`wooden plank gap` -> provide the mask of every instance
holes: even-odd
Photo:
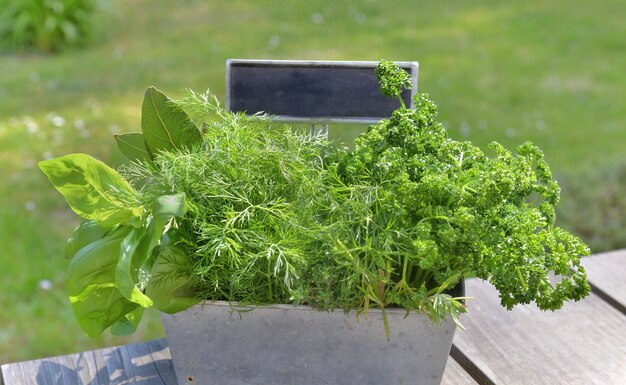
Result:
[[[626,306],[625,306],[606,292],[595,285],[589,281],[591,287],[591,291],[612,307],[618,311],[623,315],[626,315]]]
[[[450,355],[479,385],[496,385],[494,381],[492,380],[475,364],[454,344],[453,344],[451,348]]]
[[[173,365],[169,351],[169,347],[165,338],[163,339],[149,341],[147,344],[148,349],[152,358],[152,361],[155,367],[156,372],[163,382],[165,384],[176,383],[177,381],[174,371]]]

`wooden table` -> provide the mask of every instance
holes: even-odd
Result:
[[[553,313],[540,312],[534,305],[517,307],[509,313],[500,306],[496,291],[489,285],[477,280],[471,280],[466,283],[468,296],[476,298],[469,301],[470,311],[462,320],[467,330],[457,330],[442,384],[456,385],[473,384],[573,384],[626,385],[626,249],[595,255],[584,260],[592,286],[592,294],[581,302],[567,304],[561,311]],[[109,348],[70,355],[2,365],[0,385],[109,385],[113,384],[174,385],[176,381],[166,339]]]

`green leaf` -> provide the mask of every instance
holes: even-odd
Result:
[[[119,291],[115,282],[115,270],[119,256],[121,243],[130,231],[130,227],[125,226],[115,230],[110,234],[84,247],[77,252],[70,262],[67,273],[67,290],[70,301],[81,328],[91,337],[96,337],[127,314],[135,310],[138,305],[125,298]]]
[[[200,302],[193,288],[192,276],[189,274],[177,274],[176,271],[181,268],[184,272],[186,267],[190,267],[191,263],[189,256],[185,254],[183,250],[170,244],[162,248],[157,258],[152,271],[152,279],[150,280],[146,289],[146,293],[154,302],[154,306],[161,311],[171,314],[182,311]]]
[[[125,298],[145,308],[153,305],[151,299],[141,291],[142,282],[138,279],[140,275],[146,276],[145,279],[149,279],[149,267],[143,266],[149,258],[154,247],[158,245],[169,221],[175,216],[182,217],[185,212],[185,193],[175,195],[161,196],[154,202],[152,214],[149,218],[146,226],[132,229],[122,242],[119,260],[116,269],[116,282],[120,291]]]
[[[137,193],[127,181],[114,170],[103,163],[86,154],[72,154],[53,159],[39,162],[39,167],[47,176],[56,189],[62,194],[72,209],[83,218],[96,221],[102,227],[109,228],[118,224],[125,224],[133,219],[141,216],[143,210],[141,206],[127,203],[136,200]]]
[[[182,108],[170,100],[165,94],[153,87],[149,87],[146,91],[142,106],[142,117],[141,124],[144,137],[146,143],[149,151],[154,154],[162,150],[171,151],[190,146],[201,141],[201,134],[199,130]]]
[[[140,243],[146,235],[147,231],[146,227],[139,227],[131,230],[121,243],[119,258],[116,267],[115,281],[121,294],[127,299],[145,308],[152,306],[152,302],[149,297],[142,293],[135,283],[138,281],[138,269],[133,268],[133,260],[136,251]],[[147,259],[147,255],[140,255],[135,258]]]
[[[83,220],[80,225],[75,228],[71,236],[66,242],[64,252],[66,258],[71,258],[81,249],[91,243],[104,237],[109,230],[100,226],[95,220]]]
[[[114,135],[116,141],[119,149],[130,161],[146,161],[151,162],[152,158],[148,150],[142,133],[136,132]]]
[[[185,200],[185,193],[180,193],[172,195],[165,195],[158,198],[155,203],[153,207],[153,214],[155,218],[168,219],[174,217],[182,217],[185,215],[187,208]]]
[[[147,235],[139,247],[139,251],[146,257],[140,261],[139,265],[143,265],[156,245],[157,246],[163,235],[169,222],[175,217],[181,218],[185,215],[187,208],[185,198],[185,192],[173,195],[165,195],[158,198],[154,203],[152,209],[152,215],[149,221]]]
[[[144,310],[142,307],[137,307],[136,309],[128,313],[117,321],[111,326],[111,334],[118,336],[127,336],[133,334],[136,330],[138,325],[142,318]]]

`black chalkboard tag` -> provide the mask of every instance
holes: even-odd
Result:
[[[235,112],[244,112],[251,115],[260,112],[268,114],[278,120],[318,123],[339,122],[373,123],[390,116],[393,110],[400,106],[396,99],[381,96],[375,74],[375,68],[378,62],[368,61],[310,61],[229,59],[226,63],[226,109]],[[417,90],[418,62],[395,62],[409,73],[413,81],[412,90],[403,92],[402,97],[407,106],[412,106],[413,96]]]

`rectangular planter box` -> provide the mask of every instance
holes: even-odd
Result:
[[[380,310],[371,308],[367,317],[341,311],[328,312],[316,310],[305,306],[277,305],[255,308],[251,311],[240,313],[233,311],[228,303],[217,302],[193,307],[181,313],[162,316],[179,384],[226,385],[319,385],[324,384],[347,385],[440,384],[456,327],[450,320],[435,326],[425,315],[412,313],[405,319],[406,311],[399,309],[386,309],[391,332],[389,341],[386,336]]]

